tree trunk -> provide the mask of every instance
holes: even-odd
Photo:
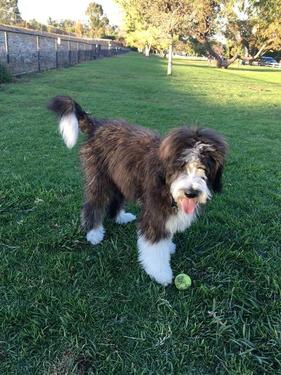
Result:
[[[223,66],[220,67],[223,68],[227,69],[228,67],[229,66],[236,61],[239,55],[237,52],[232,58],[228,59],[223,59]]]
[[[243,61],[247,61],[250,65],[251,64],[256,60],[264,53],[269,50],[271,44],[274,40],[275,39],[270,39],[260,47],[260,48],[254,56],[251,56],[249,53],[248,55],[241,58]]]
[[[197,40],[202,44],[203,44],[211,56],[213,56],[216,60],[216,66],[219,68],[227,69],[229,65],[231,65],[238,57],[238,53],[236,53],[233,57],[229,59],[225,58],[215,51],[213,47],[206,38],[203,40]]]
[[[168,55],[168,60],[167,75],[172,75],[172,66],[173,52],[173,48],[172,41],[169,46]]]
[[[147,44],[145,46],[145,56],[148,57],[149,57],[150,53],[151,45]]]

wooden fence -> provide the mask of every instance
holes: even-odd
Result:
[[[127,52],[129,50],[123,47],[120,43],[107,39],[87,39],[36,31],[25,29],[0,25],[0,63],[5,64],[13,75],[19,75],[72,65],[85,61],[91,60],[103,57],[108,57]]]

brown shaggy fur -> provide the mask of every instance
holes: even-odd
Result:
[[[123,121],[109,120],[100,121],[87,115],[78,104],[68,97],[55,97],[48,107],[61,117],[74,112],[79,122],[80,130],[88,135],[88,140],[81,146],[81,156],[82,164],[85,175],[85,202],[82,212],[82,223],[87,231],[101,225],[104,216],[107,212],[114,219],[126,201],[138,201],[142,209],[139,221],[139,231],[152,243],[170,236],[165,226],[166,222],[171,215],[176,214],[177,208],[170,192],[171,183],[185,167],[182,154],[188,155],[188,150],[192,150],[198,142],[211,145],[213,149],[200,154],[200,161],[208,179],[208,185],[212,191],[217,192],[221,190],[221,179],[226,149],[226,145],[223,138],[210,129],[193,129],[185,127],[173,130],[164,138],[148,129],[129,124]]]

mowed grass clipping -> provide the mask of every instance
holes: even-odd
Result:
[[[204,63],[175,60],[173,77],[166,77],[166,62],[156,57],[147,58],[131,53],[124,56],[96,61],[65,69],[25,77],[15,83],[0,87],[1,149],[1,168],[0,355],[0,373],[25,375],[100,374],[137,374],[252,375],[281,373],[281,308],[280,295],[281,269],[280,246],[281,176],[280,159],[281,137],[281,71],[259,68],[239,68],[235,66],[227,70],[219,70]],[[193,285],[188,290],[179,292],[174,286],[164,288],[151,281],[137,264],[136,223],[120,226],[106,222],[106,239],[95,248],[86,242],[79,218],[84,193],[77,146],[72,150],[67,149],[59,136],[55,117],[45,109],[47,101],[58,94],[71,95],[86,109],[98,117],[120,118],[152,128],[163,134],[173,127],[185,124],[211,127],[224,134],[230,147],[224,178],[224,192],[209,203],[204,215],[185,233],[176,235],[177,251],[172,260],[174,275],[184,271],[192,277]],[[138,214],[138,206],[130,205],[132,211]]]

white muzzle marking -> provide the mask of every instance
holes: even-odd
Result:
[[[178,176],[171,184],[170,191],[175,201],[177,202],[179,198],[183,196],[185,191],[191,189],[200,191],[198,198],[198,202],[204,204],[211,198],[211,193],[207,185],[205,178],[200,176],[196,175],[195,170],[190,173],[184,173]]]

